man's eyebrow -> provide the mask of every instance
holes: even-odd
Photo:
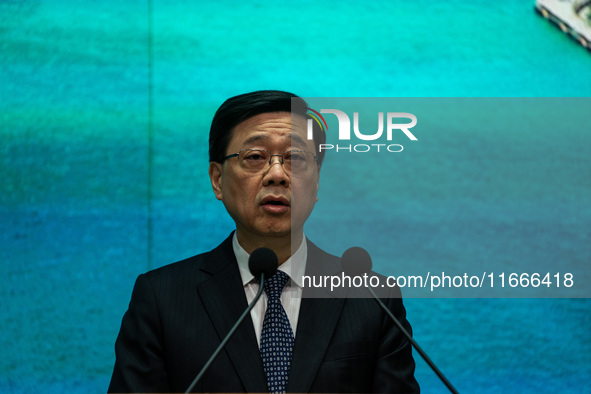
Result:
[[[253,135],[246,139],[243,144],[246,145],[254,144],[258,142],[268,140],[270,136],[263,134],[259,134],[257,135]],[[302,137],[297,134],[291,134],[291,139],[292,145],[298,145],[307,146],[307,145],[305,141]]]
[[[307,146],[306,142],[305,141],[300,135],[296,134],[292,134],[291,137],[292,145],[296,144],[300,145]]]
[[[259,135],[255,135],[251,136],[244,141],[244,144],[248,145],[249,144],[253,144],[258,141],[268,139],[268,136],[260,134]]]

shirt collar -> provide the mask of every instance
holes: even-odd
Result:
[[[301,244],[291,257],[278,267],[278,270],[282,271],[290,277],[292,283],[301,288],[302,286],[302,278],[305,272],[307,257],[307,246],[306,237],[303,236]],[[248,261],[250,256],[242,247],[238,242],[236,233],[234,233],[232,242],[233,248],[238,264],[243,286],[245,286],[255,279],[251,273],[248,266]]]

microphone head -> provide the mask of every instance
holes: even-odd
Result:
[[[343,253],[341,262],[343,271],[346,275],[351,276],[362,276],[362,275],[370,272],[372,268],[372,261],[370,256],[368,252],[364,249],[360,247],[351,247]]]
[[[260,278],[261,274],[264,274],[266,279],[274,276],[277,271],[278,265],[278,260],[276,254],[272,250],[267,248],[262,247],[253,251],[249,258],[249,269],[252,274],[256,279]]]

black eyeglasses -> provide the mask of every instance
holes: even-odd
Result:
[[[222,159],[222,162],[230,158],[237,157],[240,165],[244,170],[252,172],[258,172],[263,170],[272,164],[272,159],[274,156],[279,157],[284,169],[288,172],[305,172],[314,167],[317,163],[317,156],[312,152],[304,150],[291,150],[287,151],[282,154],[272,154],[269,151],[260,149],[244,149],[237,153],[226,156]]]

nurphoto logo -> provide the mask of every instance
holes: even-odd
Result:
[[[378,131],[371,133],[361,132],[359,125],[359,112],[353,112],[353,129],[354,137],[362,141],[377,141],[383,139],[384,129],[386,129],[385,141],[392,141],[394,133],[402,132],[409,140],[414,141],[418,140],[410,131],[417,123],[417,119],[415,115],[405,112],[387,112],[386,119],[384,123],[384,112],[378,112]],[[313,141],[313,126],[315,121],[321,129],[328,133],[328,127],[325,119],[321,114],[331,114],[335,115],[338,121],[338,141],[351,141],[352,137],[351,132],[351,122],[349,116],[343,111],[336,109],[321,109],[320,112],[307,107],[310,118],[307,121],[307,138]],[[319,144],[318,151],[322,151],[333,150],[337,152],[343,151],[360,153],[372,151],[382,152],[402,152],[404,148],[401,144],[373,143],[348,144]],[[398,123],[400,119],[406,119],[411,121],[407,123]]]

